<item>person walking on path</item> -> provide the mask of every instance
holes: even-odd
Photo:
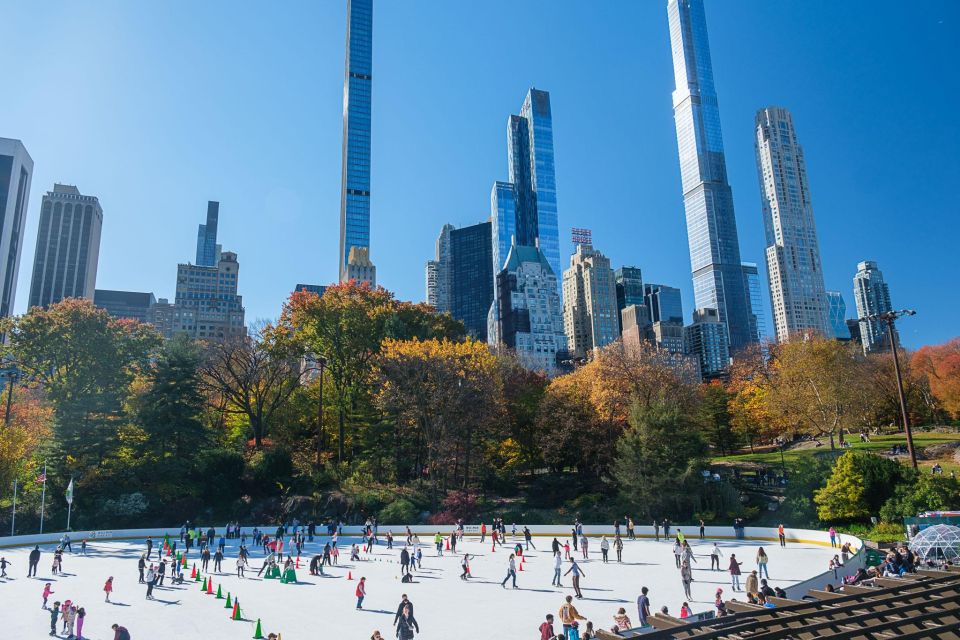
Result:
[[[640,627],[647,625],[647,620],[650,615],[650,602],[648,596],[649,590],[645,585],[641,590],[641,595],[637,597],[638,617]]]
[[[405,608],[409,609],[411,616],[412,616],[414,611],[414,607],[413,603],[409,600],[407,594],[402,594],[400,603],[398,605],[393,623],[395,627],[402,616]]]
[[[37,567],[39,563],[41,554],[38,544],[34,546],[36,547],[30,552],[28,559],[28,577],[36,576]]]
[[[716,542],[715,542],[711,551],[711,570],[720,570],[720,558],[724,555]]]
[[[515,554],[510,554],[508,561],[508,568],[506,576],[501,584],[502,588],[505,588],[506,582],[512,578],[513,583],[512,585],[515,590],[517,588],[516,581],[516,567]]]
[[[561,581],[562,561],[561,556],[558,550],[554,555],[554,574],[552,582],[552,586],[562,587]]]
[[[571,558],[571,563],[570,567],[564,575],[572,574],[572,581],[576,596],[579,600],[583,598],[580,588],[580,577],[585,575],[580,568],[575,559]]]
[[[622,558],[623,542],[619,536],[614,539],[614,547],[616,552],[617,558],[618,563],[622,562]]]
[[[604,535],[601,541],[601,545],[600,545],[602,557],[602,561],[607,564],[608,560],[608,555],[610,544],[606,536]]]
[[[356,589],[355,593],[357,600],[356,609],[358,610],[362,609],[362,604],[366,594],[366,588],[365,577],[361,577]]]
[[[785,536],[785,529],[782,523],[778,525],[778,536],[781,547],[786,547]]]
[[[685,594],[688,600],[692,600],[691,590],[691,584],[693,580],[691,567],[689,561],[683,561],[680,571]]]
[[[767,567],[769,558],[763,547],[759,547],[756,556],[756,562],[760,578],[765,577],[769,579],[769,573]]]
[[[734,591],[740,591],[740,579],[741,571],[740,567],[742,563],[737,561],[735,553],[730,555],[729,570],[731,577],[732,587]]]
[[[574,622],[578,620],[586,620],[577,610],[572,601],[572,596],[565,596],[565,602],[561,607],[558,613],[562,626],[564,637],[568,637]]]
[[[400,640],[410,640],[414,638],[414,632],[420,633],[418,624],[412,613],[410,607],[404,607],[403,611],[397,623],[397,638]]]
[[[109,576],[104,585],[103,590],[105,594],[105,602],[110,603],[110,596],[113,590],[113,576]]]
[[[50,631],[49,636],[56,636],[56,627],[60,611],[60,602],[56,600],[53,604],[50,610]]]
[[[837,535],[836,531],[832,525],[828,530],[831,546],[832,547],[837,547],[836,539]]]

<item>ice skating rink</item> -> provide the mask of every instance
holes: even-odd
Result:
[[[180,587],[167,582],[154,590],[155,600],[145,600],[146,585],[138,584],[137,557],[146,550],[144,541],[89,541],[86,556],[79,555],[79,540],[74,541],[75,554],[64,553],[62,575],[51,575],[53,545],[43,545],[38,577],[26,578],[29,548],[0,549],[10,563],[7,578],[0,580],[0,615],[9,638],[43,638],[49,633],[49,613],[41,608],[43,584],[51,582],[54,593],[49,601],[69,599],[87,609],[83,638],[112,640],[111,623],[127,626],[134,640],[158,640],[167,638],[252,639],[257,618],[261,618],[264,638],[269,632],[281,633],[283,640],[318,638],[365,640],[377,629],[388,639],[396,636],[392,623],[402,593],[408,594],[424,639],[444,640],[456,637],[538,638],[537,628],[548,612],[556,615],[566,595],[573,595],[570,576],[563,577],[563,587],[552,587],[553,563],[550,551],[552,537],[536,537],[517,578],[518,589],[501,588],[511,547],[491,548],[489,541],[481,545],[478,537],[467,536],[455,555],[446,552],[439,558],[433,545],[423,545],[423,565],[410,585],[401,583],[399,559],[403,538],[398,530],[398,543],[389,551],[383,542],[359,562],[347,562],[351,538],[340,538],[340,566],[325,569],[327,577],[308,575],[309,557],[320,552],[328,537],[317,538],[305,547],[296,585],[254,577],[264,557],[261,549],[251,547],[251,569],[243,580],[234,572],[238,540],[229,540],[222,573],[212,573],[213,587],[239,598],[243,621],[231,621],[223,601],[201,592],[201,583],[187,581]],[[623,606],[636,626],[636,600],[642,586],[648,587],[653,612],[665,605],[677,616],[685,595],[669,541],[624,540],[623,563],[602,563],[599,536],[590,540],[588,561],[581,561],[583,599],[575,603],[580,612],[598,627],[610,628],[618,608]],[[727,599],[743,595],[732,592],[727,567],[731,552],[743,563],[741,583],[754,568],[756,552],[761,544],[769,556],[770,585],[785,588],[826,571],[835,550],[814,544],[790,543],[784,550],[776,543],[745,540],[720,540],[722,571],[711,571],[709,553],[713,541],[688,538],[695,554],[692,610],[696,612],[712,610],[716,587],[723,587]],[[362,612],[355,610],[355,588],[361,575],[367,578],[367,595]],[[471,554],[471,580],[460,580],[462,552]],[[103,585],[108,576],[114,576],[113,603],[104,603]],[[199,563],[195,549],[188,561]],[[507,536],[508,545],[521,540]]]

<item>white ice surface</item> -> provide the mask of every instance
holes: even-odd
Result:
[[[223,574],[213,574],[214,584],[238,598],[245,622],[231,621],[222,601],[201,593],[200,583],[186,581],[183,586],[157,586],[154,601],[145,600],[145,585],[138,584],[137,558],[145,549],[144,541],[89,542],[86,557],[65,552],[62,575],[51,575],[52,546],[43,546],[38,578],[26,578],[29,548],[0,550],[10,563],[7,579],[0,580],[0,615],[7,638],[48,638],[50,614],[41,608],[43,584],[50,581],[55,592],[50,601],[69,599],[87,609],[84,638],[112,640],[111,623],[118,622],[129,629],[134,640],[201,638],[208,640],[252,638],[257,618],[262,619],[263,633],[279,632],[284,640],[319,638],[338,640],[367,640],[376,628],[388,639],[395,637],[392,620],[402,592],[409,595],[424,639],[479,637],[514,639],[539,638],[537,630],[547,613],[557,614],[566,594],[572,594],[570,576],[563,577],[563,588],[552,587],[553,563],[550,554],[551,537],[537,537],[518,576],[518,590],[501,588],[510,547],[492,548],[469,535],[458,547],[460,554],[437,557],[433,546],[424,545],[423,571],[416,571],[414,584],[400,583],[399,558],[403,535],[392,551],[386,549],[381,529],[381,544],[361,562],[348,563],[350,538],[340,538],[340,567],[326,568],[327,578],[308,574],[309,557],[319,552],[328,537],[317,538],[304,549],[296,586],[254,577],[239,579],[235,573],[236,540],[229,541]],[[648,586],[653,612],[665,605],[676,616],[685,597],[670,543],[648,540],[624,541],[623,564],[601,562],[599,538],[591,538],[589,561],[579,563],[586,575],[581,581],[584,599],[575,603],[580,612],[598,626],[609,628],[619,606],[625,607],[632,622],[636,624],[636,600],[642,586]],[[762,543],[769,556],[770,585],[786,587],[825,571],[835,550],[815,545],[791,544],[785,549],[768,542],[720,540],[722,572],[709,571],[711,541],[690,540],[696,555],[693,611],[712,610],[715,590],[721,585],[727,598],[744,596],[732,592],[726,567],[731,552],[743,562],[741,582],[755,566],[756,549]],[[362,612],[355,610],[355,590],[359,576],[367,577],[367,595]],[[475,555],[470,562],[473,578],[466,583],[459,579],[462,551]],[[253,577],[262,564],[262,550],[250,546],[252,569],[246,574]],[[103,584],[110,575],[114,576],[113,604],[104,603]],[[189,562],[198,561],[195,549]]]

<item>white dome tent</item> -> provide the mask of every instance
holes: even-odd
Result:
[[[917,554],[922,561],[931,561],[939,564],[949,560],[956,564],[960,559],[960,527],[950,525],[938,524],[924,529],[912,538],[909,544],[910,550]]]

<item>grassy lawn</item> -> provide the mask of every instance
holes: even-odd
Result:
[[[858,434],[849,437],[850,449],[878,453],[889,451],[894,444],[906,445],[906,437],[901,434],[872,436],[870,442],[860,442]],[[779,449],[768,449],[762,452],[713,457],[713,463],[727,463],[748,462],[772,465],[780,465],[781,455]],[[936,432],[915,432],[913,438],[915,447],[918,451],[927,446],[960,441],[960,434]],[[823,447],[801,447],[786,449],[783,453],[784,460],[791,462],[802,456],[821,455],[830,455],[829,441],[822,439]],[[951,459],[917,461],[922,466],[931,466],[938,461],[948,474],[952,469],[960,474],[960,466]],[[839,449],[835,450],[838,455],[849,449],[843,450]]]

